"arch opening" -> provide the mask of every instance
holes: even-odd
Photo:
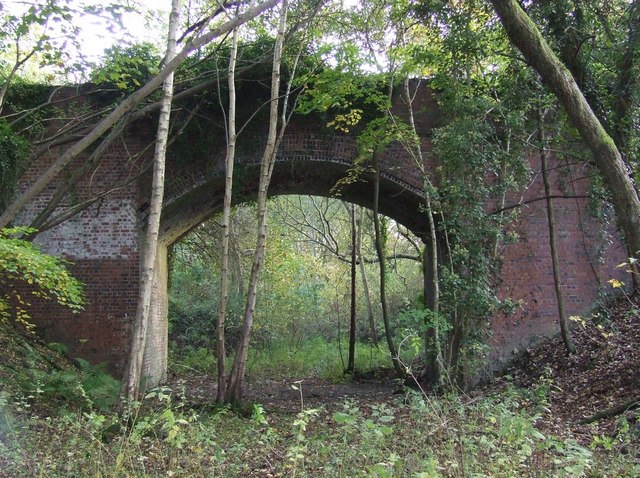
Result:
[[[210,219],[220,212],[223,183],[222,178],[214,178],[164,205],[161,247],[154,293],[153,319],[149,338],[162,336],[166,342],[159,347],[147,347],[146,372],[149,381],[162,381],[168,363],[162,349],[167,350],[169,345],[169,312],[175,313],[175,303],[170,303],[169,273],[173,270],[175,283],[176,256],[184,253],[184,244],[192,240],[192,234],[200,235],[214,224]],[[329,251],[317,243],[315,255],[303,250],[298,255],[287,252],[291,267],[296,266],[297,272],[314,270],[315,275],[306,284],[304,278],[294,278],[288,282],[296,285],[287,305],[282,297],[275,308],[290,309],[289,317],[298,317],[298,321],[292,321],[285,327],[282,321],[278,327],[289,332],[286,341],[296,349],[287,350],[287,355],[313,345],[325,349],[334,341],[340,339],[345,347],[349,329],[343,328],[348,321],[349,302],[344,296],[349,290],[348,285],[341,284],[344,290],[331,292],[332,299],[327,297],[327,283],[336,286],[342,282],[334,279],[328,281],[326,274],[339,268],[336,262],[346,267],[348,246],[345,242],[340,248],[345,251],[341,258],[328,259]],[[344,203],[328,198],[331,194],[331,189],[338,179],[345,176],[346,166],[317,162],[303,168],[289,162],[278,162],[275,168],[270,192],[272,196],[270,210],[276,205],[276,210],[269,214],[278,214],[277,209],[294,201],[312,201],[325,203],[333,201],[333,214],[338,208],[343,216],[338,225],[345,235],[344,215],[348,212],[343,204],[351,204],[363,211],[371,207],[372,191],[371,177],[364,177],[361,182],[349,185],[342,190],[341,199]],[[398,240],[404,241],[404,246],[415,249],[401,254],[405,260],[409,255],[419,260],[421,241],[413,231],[423,234],[427,222],[420,210],[420,198],[414,192],[403,189],[391,180],[384,178],[381,182],[381,188],[385,193],[381,195],[380,211],[390,216],[388,222],[395,242],[393,249],[397,252]],[[417,261],[410,265],[399,265],[392,259],[392,269],[406,271],[400,274],[405,282],[401,285],[396,284],[397,293],[391,301],[393,315],[397,316],[401,309],[411,307],[422,293],[422,267]],[[251,178],[252,171],[246,169],[240,173],[243,180],[234,201],[236,208],[248,210],[255,195],[256,178]],[[364,252],[370,292],[375,297],[378,293],[378,278],[372,272],[376,267],[371,240],[367,239],[369,250]],[[360,309],[358,313],[361,342],[367,340],[365,330],[370,328],[363,320],[368,320],[364,301],[362,279],[358,278]],[[282,229],[283,223],[276,218],[270,217],[270,241],[282,243],[286,234]],[[316,305],[312,315],[323,316],[326,320],[314,324],[299,311],[294,311],[295,307],[301,307],[306,300]],[[210,311],[208,328],[211,340],[215,336],[211,321],[217,310],[211,303],[206,309]],[[215,284],[218,280],[219,269],[212,265],[210,270],[215,276],[215,280],[207,280],[213,292],[217,291]],[[261,283],[270,283],[275,288],[280,281],[268,273]],[[312,199],[300,200],[299,192],[320,193]],[[258,335],[258,340],[273,347],[275,339]],[[342,337],[336,336],[336,320],[342,320]],[[323,289],[324,302],[318,306],[318,288]],[[380,322],[377,339],[383,340],[383,329]],[[359,212],[364,221],[370,220],[370,213]],[[211,344],[198,343],[190,345],[208,346],[213,354]],[[400,229],[405,236],[410,236],[412,244],[399,234]],[[375,316],[379,316],[378,304],[374,302]],[[234,306],[241,309],[244,303],[236,301]],[[254,243],[253,229],[247,236]],[[264,346],[254,358],[261,354],[265,356]],[[333,324],[328,322],[331,315],[335,315]],[[276,340],[281,348],[284,338]],[[407,279],[407,267],[413,270]],[[239,309],[230,312],[238,316]],[[235,285],[241,295],[242,288]],[[169,260],[171,248],[173,258]],[[272,263],[267,269],[275,267]],[[359,276],[363,269],[359,268]]]

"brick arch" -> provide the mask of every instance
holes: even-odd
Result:
[[[73,263],[72,272],[85,283],[89,302],[84,312],[77,314],[50,304],[35,304],[31,314],[48,341],[68,343],[71,355],[97,362],[106,362],[115,375],[123,374],[130,340],[131,323],[137,308],[142,235],[150,193],[150,176],[144,169],[155,130],[153,118],[147,118],[128,129],[120,140],[105,155],[96,169],[84,176],[61,209],[107,191],[110,193],[70,220],[39,236],[38,241],[46,252],[61,256]],[[506,206],[523,203],[518,220],[509,227],[518,234],[518,242],[500,249],[502,265],[498,296],[513,298],[519,306],[514,315],[492,317],[494,366],[511,358],[513,350],[521,350],[538,337],[557,332],[554,286],[551,271],[544,194],[537,156],[530,157],[531,180],[526,189],[506,197]],[[221,206],[224,138],[214,119],[199,128],[184,132],[169,151],[162,225],[162,242],[156,263],[158,273],[154,288],[154,321],[149,332],[145,362],[149,385],[162,381],[166,368],[167,331],[166,310],[167,246]],[[588,217],[586,199],[574,199],[588,191],[587,173],[580,164],[553,172],[553,195],[566,197],[555,201],[567,313],[573,315],[587,312],[598,295],[598,289],[610,276],[626,280],[614,266],[625,260],[625,251],[613,230],[608,231],[613,243],[604,243],[598,222]],[[321,117],[294,116],[279,152],[271,188],[272,194],[300,193],[326,195],[337,179],[343,176],[357,155],[356,134],[339,134],[327,128]],[[426,235],[425,216],[420,210],[422,178],[414,159],[398,144],[392,144],[378,156],[382,173],[380,210],[422,236]],[[256,169],[264,146],[264,122],[259,122],[240,137],[235,178],[238,201],[250,199],[255,192],[257,183]],[[427,89],[416,96],[416,121],[429,171],[433,169],[430,138],[439,116],[432,93]],[[343,198],[370,208],[371,184],[357,182],[344,190]],[[17,223],[28,224],[54,192],[54,184],[28,205]],[[32,165],[20,181],[22,190],[57,157],[55,150]],[[78,158],[71,168],[80,167],[87,156]],[[396,97],[396,111],[402,113],[402,101]]]
[[[303,159],[282,154],[277,157],[269,190],[269,196],[293,194],[335,197],[372,209],[373,205],[373,175],[369,172],[362,173],[355,183],[336,188],[337,183],[346,177],[353,164],[349,161],[339,161],[309,156]],[[161,240],[169,245],[205,219],[221,211],[224,188],[224,177],[222,173],[216,173],[203,178],[177,193],[168,197],[163,206],[161,229]],[[412,231],[419,237],[424,237],[428,231],[428,223],[421,208],[424,203],[422,191],[409,185],[396,175],[383,170],[380,180],[380,195],[379,206],[380,212],[392,218]],[[259,175],[259,164],[240,163],[240,167],[236,166],[233,204],[256,200]],[[326,142],[331,142],[332,138],[327,138]]]

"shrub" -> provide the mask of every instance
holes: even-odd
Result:
[[[27,327],[31,328],[28,311],[29,303],[26,295],[20,293],[16,288],[15,284],[22,284],[31,296],[41,299],[52,300],[75,311],[81,310],[84,302],[84,294],[81,283],[68,272],[64,261],[41,252],[37,246],[21,237],[26,234],[33,234],[34,230],[22,227],[17,227],[0,230],[0,320],[12,317]]]

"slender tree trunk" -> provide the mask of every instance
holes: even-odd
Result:
[[[447,364],[448,368],[448,379],[451,384],[451,376],[456,384],[462,388],[464,384],[464,371],[461,366],[460,359],[462,352],[463,340],[468,328],[468,322],[458,314],[452,314],[451,324],[452,328],[451,334],[449,340],[449,351]]]
[[[506,187],[501,194],[499,204],[498,202],[499,217],[499,221],[502,226],[503,223],[505,213],[504,208],[506,204],[507,192]],[[507,172],[507,162],[505,158],[501,158],[501,168],[499,176],[497,179],[498,184],[504,183]],[[500,256],[499,252],[500,240],[500,234],[495,235],[493,250],[493,261],[497,261]],[[510,130],[508,130],[506,136],[507,136],[506,143],[506,154],[509,155],[511,148],[511,140],[512,134]]]
[[[446,363],[448,368],[457,370],[461,351],[462,340],[465,329],[466,323],[461,317],[462,315],[458,309],[457,294],[455,288],[452,292],[452,299],[451,310],[449,313],[450,318],[449,320],[452,325],[452,332],[450,337]],[[444,241],[445,252],[443,256],[448,262],[448,268],[451,275],[455,276],[455,269],[453,261],[451,244],[447,229],[443,227],[442,234]],[[441,219],[444,223],[444,215],[441,210],[440,215]],[[460,377],[460,373],[456,376]]]
[[[263,155],[257,205],[258,209],[258,234],[256,248],[249,283],[249,288],[245,308],[244,324],[240,342],[228,382],[225,399],[226,402],[236,402],[242,399],[244,377],[247,363],[249,340],[254,318],[259,272],[263,263],[266,240],[266,209],[267,193],[277,149],[277,135],[280,80],[280,69],[283,47],[287,13],[287,0],[283,0],[278,30],[274,50],[271,90],[270,119],[267,144]]]
[[[352,204],[350,208],[351,245],[351,280],[350,284],[351,288],[350,299],[350,319],[349,342],[347,373],[353,373],[355,370],[355,353],[356,331],[356,283],[357,277],[356,273],[357,269],[357,255],[356,253],[357,245],[355,209],[355,205]]]
[[[225,190],[223,204],[223,217],[222,226],[223,230],[221,258],[220,289],[220,295],[217,314],[217,345],[216,349],[217,363],[217,396],[216,400],[219,404],[224,401],[225,393],[225,364],[226,360],[225,339],[225,321],[228,299],[228,283],[229,251],[231,206],[236,140],[236,104],[235,75],[238,41],[238,27],[233,31],[228,73],[229,103],[227,135],[228,139],[226,161]]]
[[[155,271],[154,267],[157,251],[160,220],[164,191],[165,160],[173,91],[173,73],[169,73],[164,82],[162,104],[159,120],[155,153],[152,189],[149,214],[142,259],[140,285],[140,295],[138,301],[138,308],[135,320],[127,372],[123,384],[123,396],[129,400],[138,400],[146,342],[146,338],[149,321],[153,282]],[[181,0],[172,0],[172,6],[169,24],[166,58],[169,63],[175,57],[177,31],[179,23],[180,8]]]
[[[37,44],[24,58],[20,59],[20,53],[19,40],[17,40],[15,44],[16,50],[15,54],[16,60],[9,73],[5,78],[2,86],[0,89],[0,113],[2,112],[5,102],[5,97],[11,83],[21,67],[35,55],[40,49],[44,40],[44,35],[42,35]]]
[[[378,340],[374,314],[366,272],[365,262],[362,253],[362,230],[364,214],[364,208],[359,208],[360,212],[357,217],[357,233],[356,246],[360,271],[360,273],[366,305],[371,338],[374,345],[378,348]]]
[[[378,210],[379,208],[379,188],[380,178],[378,160],[374,154],[374,191],[373,208],[375,247],[379,263],[380,277],[380,297],[385,334],[394,369],[399,378],[404,378],[406,374],[404,368],[402,367],[394,341],[393,334],[390,323],[386,294],[386,258],[382,241],[382,234]]]
[[[528,62],[540,75],[545,83],[554,93],[563,105],[568,116],[579,132],[583,140],[592,151],[595,163],[609,188],[616,211],[619,224],[631,253],[636,255],[640,250],[640,200],[614,140],[609,136],[589,105],[570,72],[558,59],[533,22],[522,9],[517,0],[491,0],[511,41],[522,53]]]
[[[424,333],[425,347],[425,369],[428,376],[437,386],[441,386],[444,373],[443,359],[440,341],[439,320],[439,312],[440,290],[438,264],[439,266],[438,244],[432,202],[432,191],[434,190],[425,167],[424,157],[419,143],[417,141],[412,155],[423,177],[423,191],[425,195],[426,213],[429,225],[429,245],[424,250],[423,255],[425,307],[432,312],[432,321],[426,320]],[[415,138],[419,138],[416,128],[413,109],[412,98],[407,77],[404,82],[404,92],[408,108],[409,123]]]
[[[231,262],[231,284],[232,284],[234,293],[239,297],[244,293],[242,260],[241,253],[238,249],[238,245],[239,237],[238,233],[235,229],[233,222],[230,223],[230,243],[232,247],[230,258]]]
[[[186,43],[183,49],[170,60],[166,62],[164,67],[161,71],[138,90],[125,99],[108,115],[93,128],[89,133],[67,150],[49,166],[27,190],[13,201],[5,210],[0,217],[0,228],[6,227],[27,204],[46,188],[46,187],[64,168],[68,164],[108,131],[115,124],[145,98],[155,91],[176,68],[196,49],[209,43],[216,38],[232,30],[236,27],[254,18],[277,4],[279,0],[265,0],[225,23]]]
[[[567,322],[564,305],[562,286],[558,257],[555,214],[548,171],[548,155],[546,147],[546,137],[544,127],[544,114],[538,109],[538,126],[539,152],[546,199],[549,234],[549,241],[552,261],[552,265],[559,320],[560,328],[563,341],[568,354],[574,354],[576,351]]]
[[[614,106],[613,133],[616,143],[621,151],[622,157],[628,159],[630,148],[631,135],[634,125],[631,113],[634,105],[634,94],[637,90],[639,78],[637,71],[640,54],[640,0],[634,0],[629,7],[629,24],[627,44],[618,69],[619,73],[615,92],[617,99]],[[634,288],[640,290],[640,268],[636,262],[629,264]],[[628,255],[637,258],[638,254],[628,247]]]

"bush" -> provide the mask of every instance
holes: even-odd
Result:
[[[0,211],[3,211],[9,201],[14,193],[18,177],[27,160],[29,145],[25,139],[14,133],[11,127],[3,117],[0,121]]]
[[[160,59],[155,46],[149,43],[144,43],[125,47],[115,46],[106,50],[105,60],[102,66],[95,69],[91,76],[92,83],[100,85],[105,84],[126,92],[132,92],[140,87],[156,74],[159,70]]]
[[[84,294],[81,283],[74,278],[67,270],[64,261],[41,252],[36,245],[20,237],[26,234],[32,234],[35,230],[21,227],[0,230],[0,320],[13,317],[18,322],[30,328],[28,309],[29,303],[26,296],[17,291],[15,285],[21,283],[30,295],[39,299],[53,300],[76,311],[81,309],[84,302]]]

